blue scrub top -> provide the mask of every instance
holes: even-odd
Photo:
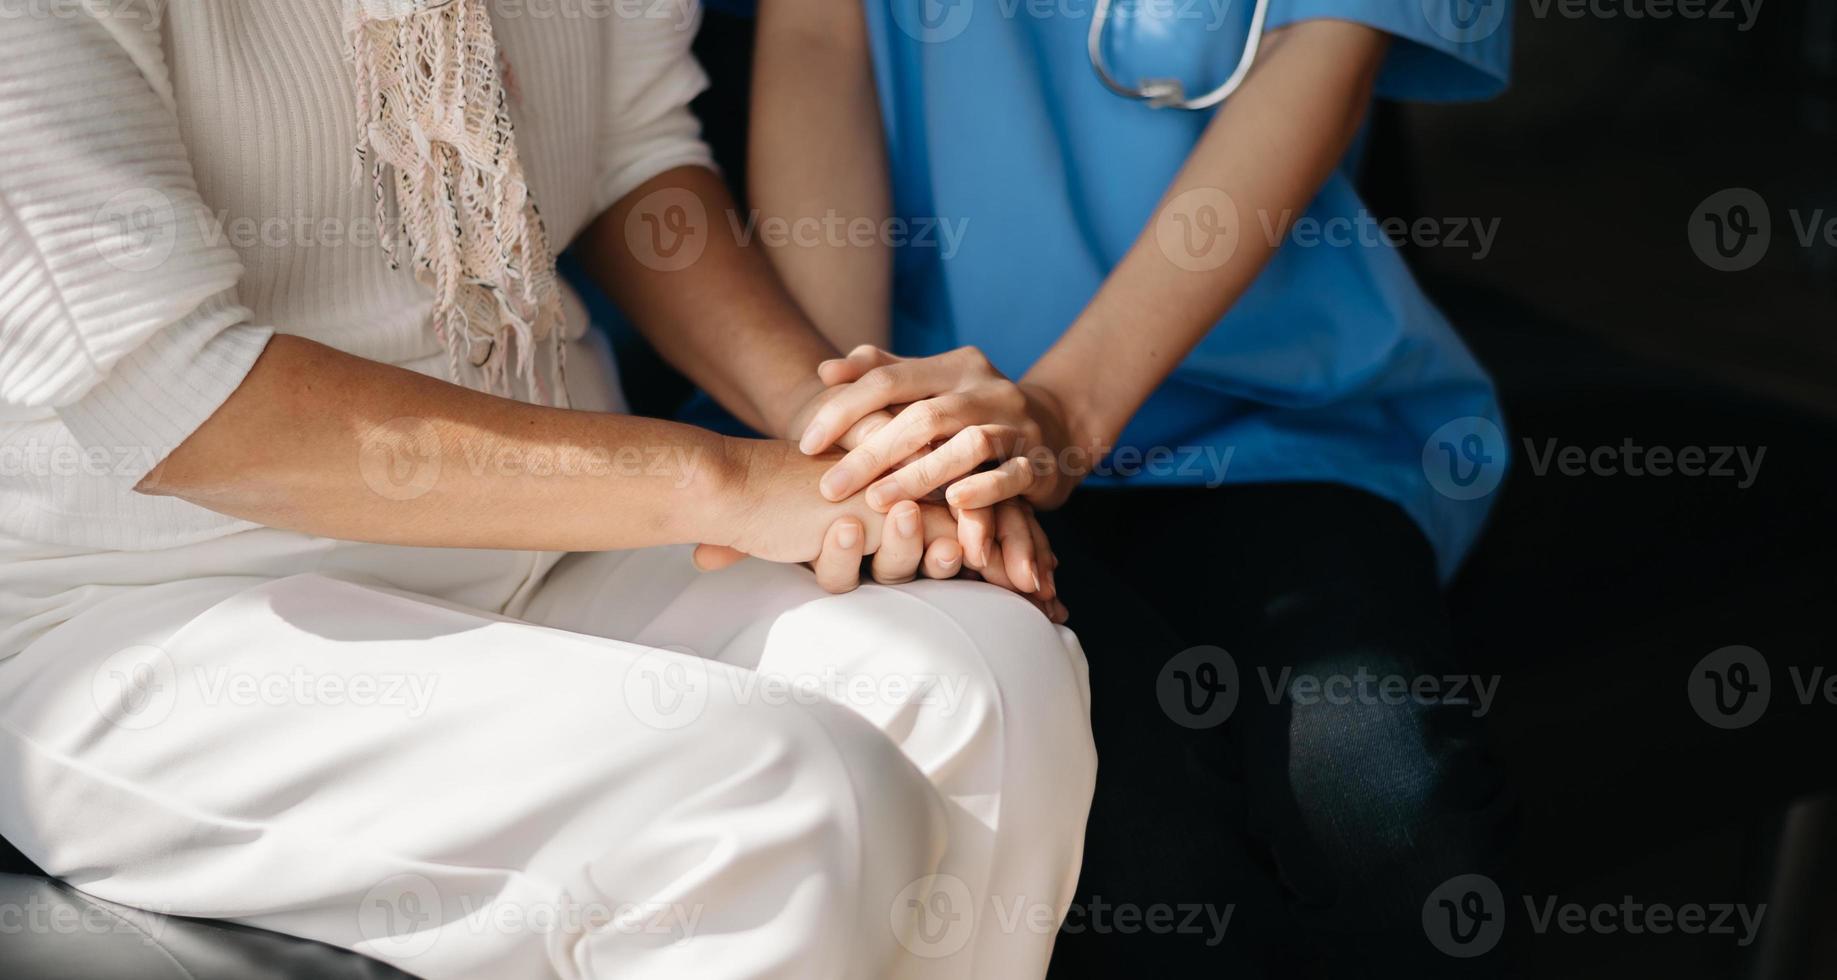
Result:
[[[1137,238],[1212,114],[1150,108],[1112,95],[1096,79],[1085,50],[1093,0],[865,0],[891,166],[894,206],[913,241],[895,250],[895,349],[920,356],[972,344],[1017,378],[1066,330]],[[1397,503],[1421,525],[1449,575],[1477,536],[1509,455],[1491,382],[1411,276],[1397,250],[1371,231],[1371,217],[1352,185],[1350,159],[1327,182],[1298,227],[1350,230],[1329,239],[1290,235],[1254,284],[1142,408],[1091,485],[1124,486],[1323,480],[1361,488]],[[1509,64],[1509,0],[1271,0],[1265,29],[1315,17],[1362,22],[1396,36],[1376,88],[1390,99],[1453,100],[1489,97],[1504,87]],[[1211,88],[1236,66],[1251,17],[1249,0],[1118,0],[1106,37],[1106,57],[1118,78],[1180,77],[1194,94]],[[1239,214],[1239,234],[1263,236],[1275,217]]]

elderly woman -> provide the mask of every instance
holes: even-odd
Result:
[[[886,514],[816,492],[826,461],[788,447],[626,416],[605,348],[589,337],[581,303],[555,275],[551,249],[579,241],[591,272],[669,357],[760,432],[797,432],[827,396],[814,367],[835,353],[756,257],[705,220],[729,206],[686,105],[705,83],[688,52],[694,9],[566,1],[489,11],[483,0],[130,1],[30,8],[0,20],[0,459],[0,832],[45,869],[102,898],[184,915],[233,919],[362,951],[425,977],[1039,977],[1076,879],[1094,770],[1083,657],[1041,572],[1053,563],[1025,509],[962,513],[913,504]],[[1000,532],[982,576],[1028,594],[957,580],[849,589],[868,553],[881,581],[950,577],[961,565],[959,515]]]

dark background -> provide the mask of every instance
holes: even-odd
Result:
[[[1525,890],[1580,901],[1768,903],[1769,931],[1745,950],[1717,937],[1545,935],[1531,945],[1536,976],[1837,977],[1837,874],[1830,803],[1835,705],[1774,705],[1754,727],[1730,733],[1705,726],[1683,702],[1686,671],[1706,652],[1734,643],[1760,649],[1781,682],[1787,665],[1832,665],[1832,418],[1837,415],[1837,247],[1799,244],[1789,212],[1837,217],[1837,4],[1765,2],[1747,32],[1736,21],[1533,16],[1530,3],[1518,4],[1514,86],[1501,100],[1472,106],[1382,106],[1367,185],[1377,209],[1405,215],[1499,217],[1498,244],[1483,262],[1452,250],[1416,250],[1410,261],[1498,378],[1515,435],[1573,443],[1768,447],[1758,480],[1745,491],[1721,481],[1536,477],[1523,464],[1503,491],[1494,525],[1450,597],[1466,648],[1504,674],[1496,731],[1526,800]],[[1773,228],[1766,256],[1743,272],[1716,271],[1692,250],[1687,229],[1705,198],[1727,187],[1751,187],[1767,202]]]

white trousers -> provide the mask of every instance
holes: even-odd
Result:
[[[100,898],[174,914],[225,918],[350,948],[428,978],[698,978],[1041,977],[1076,881],[1095,768],[1084,662],[1075,638],[1017,598],[985,584],[934,581],[828,596],[805,569],[749,561],[716,575],[695,572],[684,548],[566,556],[349,545],[264,529],[154,554],[0,554],[0,642],[24,648],[0,664],[0,832],[49,872]]]

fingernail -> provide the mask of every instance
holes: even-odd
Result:
[[[806,454],[815,454],[823,443],[824,432],[820,427],[813,425],[806,430],[799,443],[800,451]]]
[[[857,524],[851,521],[842,525],[837,532],[837,544],[844,549],[856,547],[859,542],[861,528]]]
[[[892,483],[883,481],[870,488],[867,498],[869,505],[877,509],[884,509],[894,503],[897,495],[897,489]]]
[[[959,563],[959,558],[953,555],[939,559],[939,565],[946,569],[955,567]]]
[[[821,480],[819,485],[821,493],[826,497],[832,500],[839,500],[845,495],[844,490],[848,479],[847,474],[838,469],[831,469]]]
[[[1039,593],[1041,585],[1039,575],[1036,567],[1033,561],[1029,560],[1023,563],[1023,567],[1031,583],[1030,591]]]
[[[897,529],[901,536],[911,538],[918,532],[919,515],[915,509],[908,509],[899,516],[896,520]]]

